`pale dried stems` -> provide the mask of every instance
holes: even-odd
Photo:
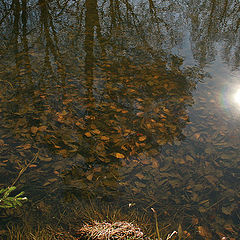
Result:
[[[80,236],[85,237],[90,239],[101,240],[122,239],[130,239],[128,238],[135,239],[143,239],[143,233],[140,228],[137,227],[130,223],[123,221],[119,222],[111,223],[104,222],[100,223],[101,222],[95,222],[92,224],[87,224],[82,227],[78,232]]]

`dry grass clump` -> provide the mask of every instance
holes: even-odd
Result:
[[[102,240],[126,239],[143,239],[143,233],[140,228],[137,227],[132,224],[125,221],[115,222],[114,223],[100,222],[95,221],[91,224],[85,224],[78,232],[79,236],[87,239]]]
[[[8,233],[5,239],[0,233],[0,239],[15,240],[78,240],[70,234],[66,232],[62,229],[54,229],[50,226],[40,226],[39,225],[37,229],[32,229],[31,226],[24,227],[22,228],[18,226],[13,226],[10,228],[8,228]]]

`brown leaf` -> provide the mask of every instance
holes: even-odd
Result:
[[[127,151],[127,148],[123,145],[122,144],[121,149]]]
[[[166,140],[164,139],[161,139],[157,140],[157,142],[159,145],[163,145],[166,144]]]
[[[101,165],[100,167],[96,167],[92,170],[95,172],[101,172],[102,169]]]
[[[187,162],[188,161],[194,162],[194,160],[192,156],[188,155],[186,157]]]
[[[100,139],[104,141],[108,141],[110,138],[106,136],[101,136],[101,138]]]
[[[218,178],[215,178],[217,177],[210,175],[208,175],[204,177],[211,183],[211,184],[215,186],[218,182]]]
[[[37,129],[40,131],[46,131],[47,130],[47,126],[41,126]]]
[[[121,158],[125,158],[125,156],[123,154],[119,153],[115,153],[115,157],[121,159]]]
[[[144,115],[144,112],[138,112],[136,115],[139,117]]]
[[[143,179],[144,177],[145,176],[141,173],[136,173],[138,174],[134,175],[140,179]]]
[[[152,167],[154,168],[158,168],[159,166],[158,161],[154,158],[151,159],[152,163]]]
[[[55,144],[54,143],[54,147],[58,149],[61,148],[61,147]]]
[[[68,114],[69,113],[65,110],[64,110],[60,113],[59,114],[63,116],[64,116]]]
[[[145,141],[147,137],[145,136],[141,136],[140,138],[139,136],[139,141]]]
[[[62,149],[57,152],[63,156],[63,157],[67,157],[67,150],[66,149]]]
[[[91,137],[93,135],[89,132],[86,132],[85,135],[87,137]]]
[[[202,226],[198,226],[197,229],[198,227],[198,231],[200,235],[206,239],[210,239],[208,240],[212,239],[212,235],[206,227]]]
[[[224,224],[224,229],[225,229],[233,234],[237,233],[233,230],[233,228],[230,224],[226,224],[225,226]]]
[[[192,223],[193,225],[197,225],[199,223],[199,219],[195,217],[192,218]]]
[[[86,178],[90,181],[92,181],[94,174],[95,173],[92,173],[86,176]]]
[[[193,136],[198,140],[200,136],[200,134],[199,133],[195,133]]]
[[[48,182],[53,182],[57,181],[57,178],[52,178],[48,179]]]
[[[48,162],[52,160],[52,158],[50,157],[46,157],[39,155],[38,157],[40,160]]]
[[[100,134],[101,133],[100,130],[96,129],[95,129],[91,131],[92,133],[96,134]]]
[[[76,124],[76,126],[82,127],[83,125],[83,123],[78,121],[79,122],[74,123]]]
[[[38,127],[32,126],[31,128],[31,132],[34,134],[36,134],[38,130]]]
[[[234,206],[232,205],[228,206],[225,206],[227,207],[222,206],[222,212],[227,215],[231,215],[234,209]]]
[[[152,162],[150,158],[146,158],[142,160],[141,159],[141,163],[145,165],[151,164]]]
[[[26,144],[21,147],[25,148],[23,149],[26,150],[31,148],[31,144]]]
[[[28,166],[30,167],[28,168],[34,168],[38,166],[36,164],[32,164]]]
[[[4,144],[4,142],[1,138],[0,140],[0,146],[3,146]]]

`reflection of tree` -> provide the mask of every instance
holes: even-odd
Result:
[[[16,117],[15,121],[11,121],[13,136],[21,127],[27,129],[21,137],[47,149],[52,153],[74,158],[79,153],[83,156],[85,173],[78,175],[91,182],[98,180],[103,183],[108,180],[116,186],[119,179],[118,174],[111,175],[113,168],[119,168],[134,157],[154,149],[159,154],[163,145],[184,138],[182,131],[188,120],[187,107],[192,104],[192,91],[195,87],[196,79],[193,75],[198,72],[192,68],[188,72],[183,69],[183,59],[172,53],[172,49],[176,44],[180,45],[182,41],[181,29],[175,30],[181,23],[181,16],[177,15],[177,5],[167,3],[156,5],[154,1],[148,1],[142,6],[135,6],[129,1],[109,1],[104,4],[94,0],[59,3],[40,0],[36,4],[38,11],[34,10],[33,14],[31,3],[26,1],[14,1],[14,7],[9,18],[4,20],[5,25],[9,24],[12,33],[6,33],[14,39],[14,51],[19,52],[20,47],[26,56],[25,65],[31,65],[35,72],[33,81],[39,89],[34,89],[30,103],[20,105],[14,113]],[[104,175],[96,172],[95,166],[100,165],[109,176],[104,179]],[[8,105],[20,103],[23,98],[17,94]],[[5,109],[6,121],[13,114]],[[211,26],[205,31],[210,32],[215,28]],[[8,68],[2,73],[7,76]],[[65,175],[71,175],[75,168]],[[19,37],[23,41],[19,45]],[[192,22],[193,27],[199,26]],[[215,11],[212,7],[212,17]],[[33,19],[31,23],[26,19]],[[25,82],[26,87],[30,83]],[[22,24],[20,19],[22,13]],[[124,159],[119,160],[123,155]],[[19,124],[24,121],[24,125]]]
[[[98,9],[96,1],[86,1],[85,36],[84,49],[86,54],[85,61],[85,69],[89,102],[86,107],[87,115],[81,117],[76,124],[80,126],[83,136],[83,141],[80,145],[81,153],[85,158],[83,166],[75,167],[65,173],[65,182],[73,187],[91,186],[92,191],[96,194],[101,188],[100,195],[109,194],[112,187],[116,190],[120,177],[118,173],[113,174],[113,169],[121,167],[123,163],[116,159],[116,153],[120,153],[124,156],[135,156],[153,148],[158,150],[159,146],[183,137],[181,133],[188,119],[186,107],[192,104],[191,92],[195,84],[181,69],[182,60],[176,56],[172,56],[168,53],[169,57],[168,61],[169,69],[167,70],[166,61],[159,56],[157,52],[163,52],[160,48],[154,55],[154,45],[150,44],[145,34],[145,30],[133,12],[133,8],[128,4],[126,10],[130,15],[127,27],[125,25],[125,18],[118,2],[111,2],[110,9],[110,20],[107,24],[111,30],[102,35],[98,33],[100,27]],[[96,170],[100,164],[102,170],[100,174]],[[132,37],[132,31],[140,38]],[[103,37],[108,40],[101,44]],[[103,55],[99,52],[101,48]],[[133,43],[135,47],[131,47]]]
[[[228,1],[190,1],[188,7],[181,1],[163,1],[159,4],[150,0],[138,5],[126,0],[108,1],[87,0],[83,1],[38,1],[16,0],[10,4],[6,1],[0,1],[0,23],[4,28],[0,35],[0,75],[4,88],[0,88],[0,115],[2,124],[0,134],[4,144],[4,156],[14,164],[29,157],[33,152],[39,150],[40,168],[34,175],[48,177],[61,169],[66,169],[63,173],[64,188],[84,197],[90,195],[106,199],[117,198],[128,191],[138,199],[141,204],[145,201],[149,207],[154,202],[169,205],[183,204],[188,207],[198,202],[204,202],[212,194],[224,188],[216,186],[219,172],[225,177],[225,170],[220,169],[221,162],[217,152],[213,160],[219,168],[216,173],[205,147],[205,139],[201,140],[200,134],[196,132],[193,136],[180,143],[184,139],[183,130],[188,122],[188,108],[193,102],[192,93],[198,79],[199,69],[191,67],[185,70],[182,57],[175,53],[184,45],[184,31],[187,24],[194,57],[203,66],[215,58],[217,43],[222,40],[224,58],[229,62],[234,62],[237,68],[239,64],[238,18],[239,4],[236,0]],[[186,15],[191,21],[184,26],[184,19]],[[191,125],[188,131],[192,133],[195,126]],[[144,201],[140,198],[146,193]],[[202,180],[203,184],[196,182]],[[192,208],[189,213],[193,214]]]
[[[235,0],[230,1],[228,0],[223,1],[217,0],[206,0],[201,2],[192,0],[189,6],[190,6],[188,15],[191,20],[191,31],[192,49],[195,57],[202,66],[209,62],[215,60],[216,50],[216,42],[222,43],[222,56],[226,62],[230,62],[237,67],[239,66],[239,54],[240,50],[239,39],[239,13],[240,5],[239,1]]]
[[[191,92],[195,83],[181,69],[183,59],[172,55],[170,48],[163,49],[155,43],[161,44],[162,40],[157,35],[163,27],[169,30],[170,19],[158,17],[158,11],[153,1],[149,1],[146,13],[142,15],[142,9],[136,9],[129,1],[110,1],[109,6],[99,4],[97,0],[86,0],[84,4],[75,3],[71,4],[59,4],[43,0],[37,1],[38,11],[32,12],[29,1],[14,1],[13,16],[13,31],[15,52],[21,50],[25,56],[25,70],[29,65],[34,66],[34,80],[39,88],[29,92],[34,86],[25,81],[25,88],[32,96],[32,101],[20,105],[14,114],[20,118],[11,122],[14,135],[21,127],[27,130],[22,136],[23,140],[26,136],[38,144],[43,144],[56,153],[66,156],[73,156],[79,151],[87,161],[87,166],[93,166],[97,164],[104,165],[108,172],[112,171],[114,164],[119,167],[122,163],[116,158],[116,153],[120,153],[126,157],[137,155],[152,148],[158,148],[164,144],[183,137],[182,132],[188,118],[186,108],[192,104]],[[21,94],[13,99],[11,104],[24,101]],[[146,24],[149,19],[155,23],[152,27]],[[159,36],[167,36],[164,30]],[[69,79],[69,84],[64,83],[65,79]],[[36,21],[28,24],[28,19]],[[116,182],[119,176],[114,174]],[[19,45],[19,37],[23,41]],[[22,23],[19,22],[22,13]]]

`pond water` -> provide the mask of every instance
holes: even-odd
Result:
[[[56,209],[58,205],[72,207],[75,201],[86,202],[90,199],[104,205],[109,204],[128,209],[130,205],[152,218],[154,208],[164,226],[170,223],[169,232],[180,225],[196,239],[238,239],[240,232],[240,186],[240,4],[239,0],[174,0],[144,1],[124,0],[108,1],[86,0],[78,1],[16,0],[12,1],[4,0],[0,4],[0,150],[0,187],[6,187],[12,184],[22,169],[27,168],[15,184],[19,191],[24,190],[29,201],[24,207],[30,211],[46,211],[43,209]],[[4,227],[14,216],[14,212],[9,216],[1,215]]]

